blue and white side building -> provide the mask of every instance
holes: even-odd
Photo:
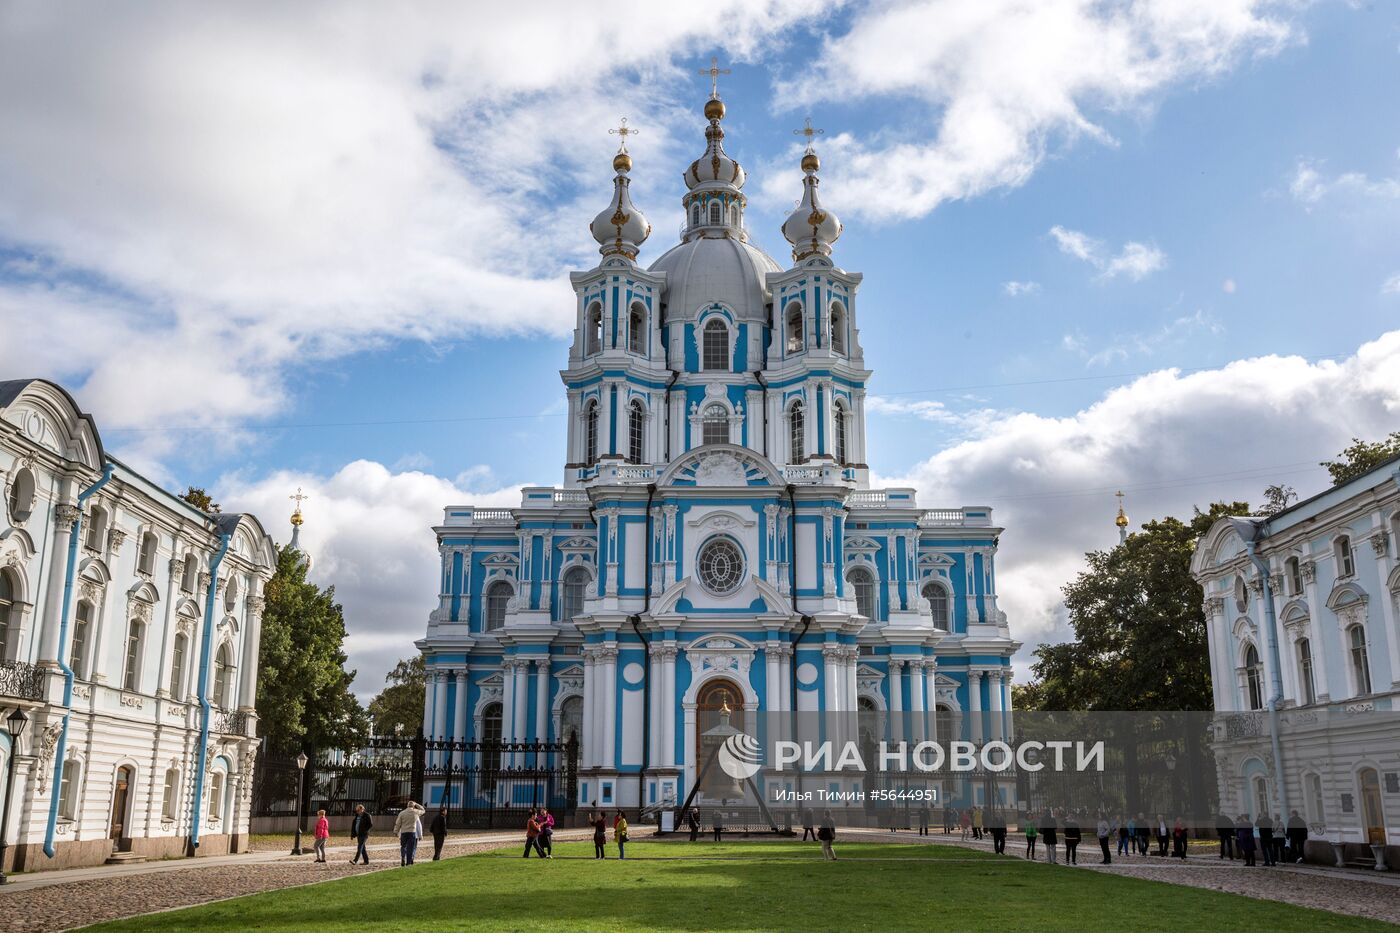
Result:
[[[810,147],[802,159],[802,201],[782,228],[793,254],[786,269],[755,244],[745,224],[744,169],[723,149],[725,104],[714,96],[704,104],[706,151],[685,169],[681,240],[644,269],[637,260],[651,227],[632,201],[626,147],[615,158],[614,197],[591,225],[602,257],[596,268],[572,274],[578,324],[563,377],[569,411],[563,486],[525,489],[518,509],[448,506],[435,533],[441,557],[441,588],[421,648],[428,676],[423,729],[431,740],[580,741],[579,803],[634,807],[684,800],[697,778],[697,713],[730,707],[737,727],[765,712],[902,712],[932,736],[989,739],[1009,734],[1012,637],[997,600],[995,558],[1001,530],[986,506],[921,509],[911,488],[869,489],[865,434],[866,369],[859,332],[861,274],[840,268],[831,255],[842,225],[818,200],[819,160]],[[765,771],[759,780],[789,784],[793,779]],[[441,785],[427,791],[433,804],[445,793]]]

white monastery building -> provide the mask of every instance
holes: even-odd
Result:
[[[1392,865],[1400,851],[1400,645],[1400,459],[1395,459],[1267,518],[1220,519],[1198,543],[1191,570],[1204,589],[1215,709],[1227,713],[1216,735],[1216,766],[1222,806],[1229,815],[1299,812],[1316,836],[1365,859],[1367,848],[1388,846]],[[1277,749],[1266,711],[1277,711]],[[1386,852],[1372,850],[1371,858],[1386,859]]]
[[[29,718],[16,746],[0,731],[1,766],[14,769],[13,789],[3,804],[8,826],[5,870],[29,870],[99,863],[109,859],[228,853],[247,849],[248,804],[256,747],[254,714],[262,589],[276,567],[272,542],[252,515],[206,514],[105,453],[96,424],[59,385],[36,379],[0,382],[0,473],[4,492],[0,518],[0,721],[19,707]]]
[[[697,713],[730,708],[735,728],[751,727],[760,714],[796,711],[903,713],[928,735],[959,729],[975,740],[1005,734],[1010,726],[1010,657],[1018,647],[998,606],[994,562],[1000,533],[987,506],[921,509],[911,488],[870,489],[865,424],[867,369],[860,337],[862,275],[841,268],[833,252],[843,226],[819,201],[818,156],[809,148],[801,160],[801,203],[782,226],[792,257],[780,264],[755,242],[745,224],[745,170],[725,151],[724,103],[715,94],[704,104],[704,151],[683,173],[685,223],[678,242],[645,267],[637,259],[652,229],[632,199],[626,141],[614,160],[614,195],[590,227],[602,254],[597,267],[573,274],[577,327],[562,378],[569,406],[562,487],[526,488],[518,509],[449,505],[435,531],[441,557],[440,599],[420,643],[429,679],[422,730],[433,740],[581,743],[577,803],[635,807],[680,802],[695,785],[699,749]]]

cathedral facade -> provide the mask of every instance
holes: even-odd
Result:
[[[983,740],[1010,732],[1010,657],[1017,648],[997,602],[994,560],[1000,533],[987,506],[921,509],[911,488],[869,489],[865,431],[866,370],[859,330],[861,274],[840,268],[832,253],[843,226],[818,200],[819,159],[809,146],[801,161],[802,202],[781,228],[793,255],[786,268],[755,244],[745,224],[745,170],[724,150],[724,103],[715,95],[705,103],[705,151],[685,170],[681,240],[645,268],[637,258],[651,228],[631,198],[627,147],[616,155],[613,199],[591,224],[602,258],[595,268],[572,274],[577,324],[563,380],[568,402],[568,434],[562,487],[525,489],[518,509],[448,506],[435,533],[441,557],[440,599],[420,643],[429,677],[422,730],[429,739],[496,742],[579,741],[578,803],[648,808],[685,800],[697,780],[700,712],[730,708],[738,726],[771,712],[899,712],[929,734]]]

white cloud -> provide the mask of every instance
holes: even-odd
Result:
[[[1291,0],[1154,0],[1108,4],[1083,0],[978,0],[920,0],[883,4],[854,19],[847,33],[824,40],[813,66],[779,85],[780,105],[795,108],[828,101],[844,103],[880,98],[906,99],[929,114],[866,140],[843,134],[828,138],[822,150],[831,154],[826,187],[833,207],[876,217],[921,217],[945,200],[966,198],[1028,181],[1053,146],[1086,137],[1114,145],[1102,117],[1147,110],[1169,89],[1218,76],[1248,58],[1275,54],[1302,36],[1289,19],[1299,5]],[[772,184],[764,191],[776,204],[791,196],[786,187]]]
[[[1014,280],[1003,283],[1002,287],[1003,293],[1010,297],[1017,297],[1023,295],[1037,294],[1041,291],[1041,287],[1040,283],[1033,281],[1017,281]]]
[[[1087,366],[1099,366],[1126,360],[1135,355],[1149,357],[1165,349],[1179,347],[1189,340],[1205,335],[1218,335],[1225,332],[1224,325],[1201,309],[1192,314],[1179,316],[1153,330],[1116,335],[1091,347],[1088,337],[1078,333],[1063,335],[1061,342],[1062,348],[1078,354],[1084,358]]]
[[[399,339],[444,340],[475,333],[564,332],[574,308],[564,271],[597,258],[585,224],[610,195],[612,139],[602,130],[627,113],[646,130],[634,146],[636,190],[673,190],[672,167],[700,145],[697,78],[672,62],[721,42],[734,58],[756,60],[796,22],[810,23],[830,8],[816,0],[723,0],[702,4],[615,3],[607,13],[564,0],[525,4],[505,15],[484,16],[480,4],[345,5],[327,2],[154,6],[35,2],[8,4],[0,37],[0,125],[24,128],[6,135],[0,163],[0,249],[18,254],[0,282],[0,363],[7,371],[60,376],[91,399],[105,425],[120,426],[132,413],[206,423],[275,412],[286,401],[283,377],[293,361],[336,356]],[[678,205],[648,204],[657,231],[673,228]],[[674,104],[676,87],[686,87],[685,107]]]
[[[301,486],[310,497],[303,509],[306,520],[299,539],[313,559],[311,578],[320,585],[335,584],[337,598],[344,607],[349,635],[346,644],[350,667],[359,670],[353,689],[365,699],[382,689],[384,675],[397,660],[414,654],[413,642],[425,634],[428,612],[435,607],[439,583],[437,550],[432,527],[441,523],[445,506],[467,502],[492,506],[519,506],[521,485],[482,487],[482,482],[494,482],[487,467],[473,467],[453,481],[416,470],[396,471],[368,460],[350,462],[330,476],[282,470],[256,478],[239,475],[225,476],[214,485],[225,510],[257,513],[276,540],[285,544],[291,530],[283,522],[290,513],[289,492]]]
[[[1383,284],[1381,290],[1383,294],[1400,295],[1400,271],[1388,278]]]
[[[1063,418],[1025,412],[1001,415],[988,421],[974,436],[936,454],[903,477],[879,477],[878,482],[916,486],[924,507],[992,504],[998,524],[1004,525],[998,569],[1000,597],[1016,636],[1026,641],[1025,656],[1037,643],[1066,636],[1059,588],[1082,568],[1082,553],[1116,543],[1114,490],[1124,488],[1133,524],[1166,514],[1189,515],[1192,506],[1223,498],[1257,500],[1265,484],[1287,481],[1305,495],[1321,490],[1328,480],[1316,463],[1339,452],[1353,436],[1379,437],[1392,430],[1400,413],[1400,330],[1366,344],[1348,359],[1310,363],[1298,357],[1264,357],[1238,361],[1223,368],[1182,375],[1168,369],[1113,390],[1092,406]]]
[[[1364,173],[1348,172],[1332,176],[1324,175],[1320,169],[1322,163],[1314,160],[1299,160],[1289,183],[1289,191],[1295,200],[1310,207],[1334,195],[1356,197],[1372,200],[1387,200],[1400,198],[1400,177],[1373,179]]]
[[[1227,294],[1234,294],[1237,290],[1237,282],[1232,278],[1227,278],[1222,283],[1222,291]]]
[[[1167,255],[1155,246],[1133,241],[1127,241],[1116,255],[1110,255],[1105,243],[1082,232],[1055,225],[1048,231],[1063,253],[1086,262],[1099,270],[1099,279],[1107,280],[1122,275],[1134,281],[1139,281],[1148,275],[1165,267]]]

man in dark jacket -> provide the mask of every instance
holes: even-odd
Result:
[[[1082,838],[1082,830],[1072,811],[1065,819],[1063,825],[1063,832],[1067,864],[1077,864],[1077,848]]]
[[[1274,823],[1267,813],[1261,813],[1255,822],[1255,826],[1258,831],[1259,847],[1264,859],[1264,863],[1266,867],[1275,865],[1274,832]]]
[[[433,838],[434,844],[433,861],[440,860],[447,833],[448,812],[446,804],[442,804],[437,812],[430,825],[430,832]]]
[[[1294,862],[1302,862],[1306,841],[1308,837],[1308,829],[1306,821],[1299,815],[1297,810],[1291,810],[1287,823],[1286,832],[1289,850],[1288,855],[1289,859]]]
[[[362,859],[364,864],[369,863],[366,845],[373,824],[370,816],[363,805],[356,805],[350,829],[350,834],[357,844],[357,850],[355,856],[349,861],[354,865]]]
[[[1220,842],[1220,859],[1229,858],[1234,861],[1234,844],[1237,832],[1236,822],[1222,812],[1217,815],[1217,830]]]
[[[803,832],[802,841],[804,842],[808,840],[810,833],[810,838],[815,841],[817,837],[815,826],[815,817],[811,808],[804,808],[802,812],[802,820]]]

